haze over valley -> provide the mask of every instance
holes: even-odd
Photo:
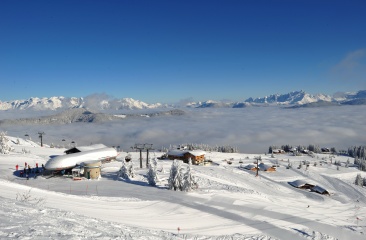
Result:
[[[346,149],[351,146],[365,143],[365,129],[366,105],[350,105],[341,103],[365,99],[364,91],[353,93],[338,93],[336,97],[316,96],[299,91],[290,93],[246,100],[247,107],[239,108],[204,104],[187,104],[183,106],[172,106],[157,104],[149,105],[140,101],[129,99],[129,104],[125,101],[124,107],[116,107],[117,100],[108,101],[101,95],[95,95],[79,99],[79,105],[73,106],[47,101],[28,101],[28,105],[24,103],[11,106],[19,106],[5,111],[1,111],[0,128],[11,135],[22,137],[27,133],[34,139],[39,131],[46,132],[44,142],[56,145],[69,144],[73,141],[80,145],[86,145],[100,142],[110,146],[120,146],[127,151],[136,143],[152,143],[156,149],[187,143],[193,143],[206,144],[212,146],[236,146],[240,152],[259,153],[265,152],[270,145],[281,145],[285,144],[300,145],[314,144],[323,147],[334,147],[338,149]],[[329,104],[323,105],[313,105],[317,103],[323,103],[327,99]],[[309,108],[307,104],[313,104]]]

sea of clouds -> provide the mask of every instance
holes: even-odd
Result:
[[[66,145],[74,141],[79,145],[88,145],[92,143],[103,143],[110,146],[119,146],[125,151],[131,151],[130,147],[138,143],[152,143],[154,148],[158,150],[163,146],[167,147],[187,143],[200,143],[212,146],[233,146],[238,148],[240,152],[255,153],[262,153],[267,152],[270,145],[280,145],[289,144],[294,146],[314,144],[323,147],[335,147],[339,150],[356,145],[365,145],[366,139],[366,106],[336,106],[332,107],[290,109],[275,107],[253,107],[238,109],[195,109],[183,108],[186,114],[179,116],[168,116],[128,118],[113,122],[99,123],[76,123],[65,125],[0,126],[0,131],[7,131],[8,135],[23,138],[26,133],[31,136],[32,140],[38,140],[38,131],[46,132],[43,139],[45,144]],[[41,115],[48,115],[52,112],[28,112],[17,111],[1,114],[1,119],[10,118]],[[122,114],[123,111],[115,113]]]

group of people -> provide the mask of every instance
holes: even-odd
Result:
[[[33,173],[36,178],[37,174],[43,172],[45,169],[44,164],[41,165],[41,168],[38,167],[38,163],[36,163],[36,167],[35,168],[31,168],[31,166],[26,162],[25,161],[24,169],[20,171],[19,175],[20,177],[24,177],[25,176],[28,180],[31,173]],[[16,171],[20,170],[19,169],[19,165],[17,163],[16,167]]]

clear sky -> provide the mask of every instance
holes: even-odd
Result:
[[[96,93],[104,93],[117,98],[129,97],[149,103],[161,102],[172,103],[189,98],[196,100],[219,100],[228,99],[238,101],[251,97],[261,97],[274,93],[284,93],[297,90],[304,90],[310,93],[323,93],[332,94],[338,91],[353,91],[366,89],[366,1],[362,0],[316,0],[238,1],[190,0],[180,1],[140,0],[136,1],[108,0],[103,1],[81,0],[48,0],[42,1],[0,0],[0,100],[5,101],[32,97],[71,96],[82,97]]]

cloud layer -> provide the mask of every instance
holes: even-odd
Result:
[[[163,146],[167,147],[184,143],[202,143],[214,146],[224,146],[229,145],[238,147],[241,152],[254,153],[265,153],[270,145],[280,145],[284,144],[301,145],[315,144],[320,146],[335,147],[339,149],[346,149],[350,146],[357,145],[364,145],[366,141],[366,125],[364,124],[366,116],[366,106],[340,106],[336,107],[289,109],[270,107],[235,109],[184,109],[188,114],[181,116],[172,116],[125,119],[121,121],[98,124],[94,123],[82,123],[57,126],[22,126],[2,128],[1,131],[7,131],[8,135],[22,137],[27,132],[35,141],[38,137],[37,131],[45,131],[44,142],[48,144],[63,144],[62,139],[67,143],[74,141],[79,145],[87,145],[91,143],[104,143],[110,146],[120,146],[125,151],[131,151],[130,147],[137,143],[152,143],[154,148],[159,149]]]

